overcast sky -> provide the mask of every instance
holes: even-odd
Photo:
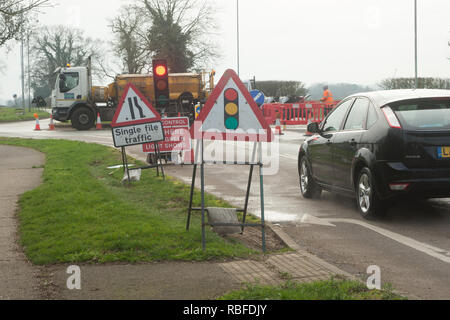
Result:
[[[258,80],[300,80],[308,85],[318,82],[347,82],[361,84],[374,84],[387,77],[414,77],[414,0],[239,0],[240,8],[240,73],[242,80],[254,77]],[[418,0],[419,76],[426,76],[450,78],[450,46],[450,0]],[[104,40],[112,38],[107,22],[118,13],[121,6],[132,1],[126,0],[52,0],[57,6],[46,10],[39,18],[41,25],[68,24],[82,28],[87,36]],[[208,0],[216,6],[215,18],[218,24],[217,41],[222,58],[213,66],[220,77],[228,67],[237,70],[236,9],[236,0]],[[10,99],[13,93],[21,93],[19,45],[8,54],[0,49],[0,59],[6,66],[5,74],[0,74],[0,100]]]

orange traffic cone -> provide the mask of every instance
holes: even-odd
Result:
[[[39,120],[38,114],[36,113],[35,112],[34,116],[36,120],[35,128],[34,131],[39,131],[41,130]]]
[[[96,130],[102,130],[102,125],[100,115],[98,112],[97,119]]]
[[[281,119],[277,119],[276,122],[275,135],[284,135],[284,133],[282,133],[281,125],[280,120]]]
[[[55,126],[54,124],[52,115],[50,115],[50,119],[49,130],[51,131],[55,130]]]

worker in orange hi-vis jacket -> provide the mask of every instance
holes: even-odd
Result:
[[[323,89],[324,92],[323,97],[320,101],[326,104],[330,105],[334,103],[333,95],[332,94],[328,87],[329,86],[324,86]]]

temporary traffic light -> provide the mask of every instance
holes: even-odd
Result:
[[[153,60],[153,74],[154,82],[155,100],[156,108],[161,109],[167,108],[169,105],[169,81],[167,61],[162,59],[160,60]]]
[[[239,126],[239,96],[237,91],[232,88],[228,88],[224,93],[225,119],[224,117],[225,128],[229,130],[236,130]]]

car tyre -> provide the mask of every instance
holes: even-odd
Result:
[[[322,190],[319,185],[315,182],[311,174],[311,170],[306,157],[302,157],[299,163],[300,189],[303,197],[309,199],[320,197]]]
[[[78,130],[81,131],[85,131],[90,129],[95,126],[95,120],[93,112],[88,108],[86,107],[82,107],[77,109],[73,112],[73,113],[71,117],[71,122],[73,127]]]
[[[365,167],[359,172],[356,187],[356,199],[358,210],[364,219],[371,220],[382,217],[384,215],[386,208],[386,204],[379,198],[375,189],[375,185],[373,176],[369,168]]]

